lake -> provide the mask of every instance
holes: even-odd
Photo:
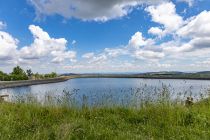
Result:
[[[208,93],[210,88],[210,81],[204,80],[187,80],[153,79],[127,78],[80,78],[76,79],[71,79],[65,82],[48,84],[28,86],[26,87],[19,87],[0,90],[0,94],[10,94],[9,100],[14,100],[18,97],[28,96],[29,95],[34,97],[37,101],[44,102],[50,95],[50,98],[59,102],[59,100],[64,97],[69,97],[66,99],[72,100],[79,105],[85,102],[89,106],[109,104],[114,105],[127,105],[134,104],[136,105],[144,101],[157,101],[161,97],[168,98],[173,101],[177,100],[182,101],[186,99],[189,96],[193,97],[196,101],[202,98],[208,97]]]

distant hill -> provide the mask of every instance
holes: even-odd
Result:
[[[138,73],[123,74],[117,73],[113,74],[109,73],[110,74],[100,73],[83,74],[67,73],[62,74],[59,76],[73,76],[77,75],[81,77],[88,77],[93,78],[93,77],[116,78],[145,78],[164,79],[187,79],[210,80],[210,71],[193,72],[189,73],[188,72],[170,71],[162,71],[160,72],[156,72]]]
[[[65,74],[60,74],[60,76],[68,76],[77,75],[79,74],[71,73],[63,73]]]
[[[210,71],[202,71],[200,72],[195,73],[197,74],[205,74],[210,75]]]
[[[185,74],[185,73],[177,71],[163,71],[161,72],[154,72],[142,73],[143,75],[147,74],[145,75],[172,75],[181,74]]]

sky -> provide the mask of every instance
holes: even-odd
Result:
[[[133,72],[178,71],[184,71],[188,72],[195,71],[206,71],[210,70],[210,0],[17,0],[0,0],[0,70],[9,73],[13,67],[18,65],[25,69],[30,69],[34,72],[46,73],[50,72],[65,73],[108,73],[112,72],[116,73]]]

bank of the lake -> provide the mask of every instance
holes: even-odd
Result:
[[[210,100],[205,100],[195,104],[191,107],[187,107],[179,105],[160,104],[148,105],[141,109],[113,107],[95,108],[90,109],[86,108],[79,109],[75,108],[59,107],[46,107],[36,104],[22,104],[0,103],[0,138],[5,140],[10,139],[22,140],[53,139],[59,140],[76,139],[88,139],[92,140],[97,139],[103,140],[120,139],[138,139],[143,140],[148,139],[166,139],[177,140],[181,139],[190,140],[210,140]]]
[[[57,78],[46,79],[38,80],[28,80],[12,81],[0,81],[0,89],[11,88],[25,86],[36,85],[43,84],[54,83],[63,82],[67,80],[70,80],[68,79],[72,77],[59,77]]]

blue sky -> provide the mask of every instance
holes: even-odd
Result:
[[[168,71],[194,71],[209,70],[210,66],[210,0],[117,0],[113,1],[93,0],[88,1],[80,0],[21,0],[17,1],[11,0],[0,0],[0,69],[6,72],[10,71],[12,67],[19,65],[26,69],[30,68],[34,71],[44,73],[54,71],[59,73],[68,72],[129,72]]]

